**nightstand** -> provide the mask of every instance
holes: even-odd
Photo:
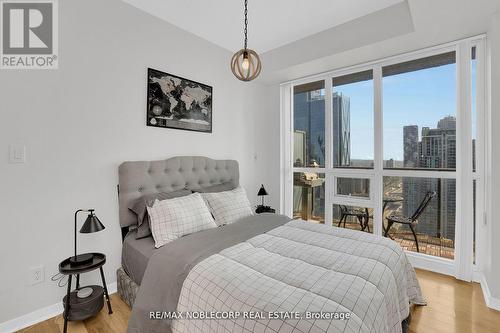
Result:
[[[112,315],[112,309],[108,293],[103,270],[103,266],[106,261],[106,256],[101,253],[93,253],[92,261],[82,265],[75,266],[70,264],[70,258],[66,259],[59,264],[59,272],[68,276],[67,293],[63,300],[64,311],[63,315],[64,319],[64,328],[63,332],[67,333],[67,321],[84,320],[97,314],[102,308],[104,304],[104,297],[106,298],[108,309],[108,313]],[[88,296],[80,299],[77,295],[78,290],[80,290],[80,274],[86,273],[98,269],[99,269],[102,281],[102,286],[95,285],[89,286],[84,286],[92,288],[92,293]],[[71,292],[72,280],[73,275],[76,275],[76,289]]]

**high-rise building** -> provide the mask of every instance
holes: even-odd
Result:
[[[425,196],[428,191],[435,191],[439,194],[429,205],[419,219],[418,232],[435,237],[442,237],[450,239],[454,239],[455,230],[456,190],[454,179],[427,178],[403,178],[403,194],[406,200],[403,205],[403,210],[406,215],[411,216]],[[416,126],[406,126],[404,132],[404,144],[405,168],[414,163],[413,156],[417,154],[417,162],[416,167],[438,169],[456,169],[456,117],[448,116],[438,121],[437,128],[422,127],[421,140],[416,146],[412,140]]]
[[[437,129],[447,130],[456,130],[456,118],[453,116],[447,116],[438,121]]]
[[[439,237],[444,237],[448,239],[454,239],[455,231],[456,189],[456,182],[452,179],[428,179],[419,186],[423,186],[419,192],[430,190],[438,191],[438,195],[421,217],[421,229]],[[448,116],[439,120],[436,129],[430,129],[422,134],[422,138],[421,167],[425,168],[448,169],[455,169],[456,165],[456,117]]]
[[[304,90],[294,90],[294,166],[299,167],[304,167],[325,166],[325,160],[325,91],[321,85],[309,86]],[[324,215],[325,209],[325,200],[323,186],[318,186],[312,189],[312,215],[317,217]],[[302,190],[301,186],[294,186],[294,197],[299,199],[294,201],[294,211],[300,211],[301,207],[301,200],[307,200],[302,195]]]
[[[332,115],[333,143],[332,147],[333,161],[334,167],[351,166],[351,144],[350,135],[351,131],[350,124],[350,98],[342,93],[334,92],[332,96]],[[347,181],[339,181],[337,184],[341,193],[354,195],[368,193],[369,191],[369,180],[365,179],[354,180],[350,179]],[[367,167],[373,167],[373,161],[369,161],[357,160],[358,164],[359,165],[366,161]]]
[[[403,166],[406,168],[417,168],[419,165],[420,147],[418,129],[418,125],[409,125],[403,127],[403,139],[404,155]],[[403,204],[403,213],[407,216],[411,216],[416,208],[419,195],[418,195],[416,183],[419,180],[415,178],[403,178],[402,190],[405,200]]]
[[[325,135],[325,112],[324,89],[318,89],[294,94],[294,129],[297,142],[294,153],[295,157],[294,164],[297,166],[304,166],[308,167],[313,166],[315,162],[320,165],[324,165],[325,153],[325,147],[324,143]],[[349,166],[351,162],[350,149],[350,98],[336,92],[332,96],[332,104],[333,108],[332,112],[333,148],[332,147],[333,161],[335,166]]]
[[[350,98],[342,94],[334,92],[332,98],[333,110],[333,120],[332,118],[333,125],[333,160],[334,166],[349,166],[351,162],[350,149]]]
[[[332,96],[332,133],[333,137],[332,152],[333,165],[336,167],[349,166],[351,165],[350,114],[350,98],[342,93],[334,92]],[[353,180],[338,181],[337,185],[339,193],[348,194],[354,194],[367,193],[369,190],[369,182],[363,179],[355,181]],[[333,213],[334,218],[340,218],[340,211],[338,206],[334,204]]]
[[[294,165],[298,166],[307,167],[318,165],[324,165],[325,161],[325,148],[324,144],[325,134],[325,112],[324,89],[319,89],[301,92],[294,94],[294,129],[297,141],[302,140],[301,146],[294,150]]]
[[[418,132],[418,125],[409,125],[403,127],[403,133],[404,155],[404,167],[417,167],[419,163],[418,146],[419,141]]]

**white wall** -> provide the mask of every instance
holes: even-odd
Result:
[[[259,107],[255,108],[255,147],[257,159],[257,166],[256,173],[260,176],[256,180],[264,184],[269,196],[265,198],[265,203],[278,211],[280,206],[280,115],[280,99],[279,101],[280,91],[278,85],[260,86],[259,93]]]
[[[109,257],[104,269],[109,283],[116,281],[116,269],[120,266],[121,244],[116,187],[118,181],[117,168],[122,161],[161,159],[177,155],[201,155],[217,158],[237,159],[240,163],[242,185],[247,188],[252,202],[257,202],[256,193],[261,181],[256,172],[254,141],[256,135],[253,112],[259,104],[255,94],[262,89],[255,84],[241,83],[233,77],[229,69],[230,53],[218,47],[117,0],[59,1],[60,53],[59,71],[0,71],[0,204],[2,219],[0,237],[0,323],[60,301],[65,291],[49,279],[56,272],[59,261],[72,254],[73,212],[79,208],[93,207],[106,228],[103,232],[79,236],[79,252],[100,251]],[[214,87],[213,134],[145,127],[146,81],[147,66],[208,84]],[[15,143],[27,145],[27,163],[23,165],[8,164],[8,146]],[[27,284],[29,267],[45,265],[45,282],[34,286]],[[83,281],[98,280],[98,273],[92,272],[83,277]]]

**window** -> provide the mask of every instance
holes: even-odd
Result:
[[[383,67],[383,116],[384,154],[385,168],[436,169],[444,169],[455,170],[456,166],[456,75],[455,52],[446,53]]]
[[[373,125],[373,72],[371,70],[332,78],[332,150],[333,166],[339,168],[355,167],[356,168],[373,168],[373,140],[374,136]]]
[[[456,168],[457,127],[456,80],[456,52],[452,51],[382,67],[383,107],[384,169],[406,169],[405,177],[384,177],[384,184],[391,184],[388,188],[384,187],[384,198],[395,187],[400,189],[398,195],[402,200],[391,209],[385,209],[383,213],[389,213],[412,219],[411,223],[412,231],[409,224],[393,223],[388,235],[400,243],[407,250],[450,259],[454,258],[455,215],[456,203],[455,196],[456,192],[455,179],[427,178],[415,178],[412,171],[425,170],[442,170],[455,172]],[[433,192],[437,193],[426,206],[422,206],[427,195]],[[390,220],[384,215],[385,231]]]
[[[384,208],[383,212],[384,220],[384,233],[396,241],[405,249],[409,251],[417,252],[417,242],[419,246],[418,252],[450,259],[454,259],[456,189],[456,183],[455,179],[401,177],[384,177]],[[401,223],[395,222],[388,228],[391,215],[409,217],[409,223]],[[430,192],[435,194],[428,202],[424,202]],[[410,223],[414,227],[415,237],[410,228]]]
[[[370,179],[364,179],[360,178],[360,179],[353,178],[337,177],[336,180],[336,195],[352,197],[366,198],[370,198]]]
[[[301,85],[294,88],[294,103],[293,107],[294,113],[294,127],[293,146],[294,166],[299,167],[317,167],[325,165],[325,147],[324,143],[325,137],[325,90],[323,81],[319,81],[308,84]]]
[[[477,230],[476,232],[477,224],[477,181],[473,179],[473,262],[475,265],[476,261],[476,238]]]
[[[319,223],[324,223],[325,219],[325,182],[324,175],[316,173],[304,172],[295,172],[293,180],[293,217],[309,221],[313,221]]]
[[[482,223],[476,223],[483,220],[483,208],[480,206],[484,199],[484,179],[481,178],[484,158],[483,157],[481,146],[484,131],[481,131],[481,114],[480,110],[482,110],[481,103],[484,99],[484,96],[480,96],[483,90],[481,88],[479,63],[482,44],[479,43],[471,48],[471,57],[470,61],[471,79],[471,131],[472,166],[473,174],[473,193],[472,197],[473,205],[473,262],[477,265],[478,247],[478,229],[482,227]]]
[[[373,232],[373,209],[365,207],[354,206],[338,204],[333,204],[333,225],[340,227],[367,232],[369,233]]]
[[[368,232],[392,238],[427,268],[442,267],[441,272],[457,271],[456,277],[469,279],[472,273],[472,263],[480,252],[476,249],[480,241],[475,224],[484,209],[482,167],[484,88],[482,83],[484,66],[481,56],[484,48],[483,36],[434,48],[323,74],[310,81],[282,84],[282,106],[284,130],[283,145],[283,212],[308,221]],[[454,260],[455,269],[448,268]]]

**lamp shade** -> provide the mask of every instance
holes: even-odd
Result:
[[[90,210],[90,214],[88,216],[81,229],[80,228],[80,233],[92,233],[100,231],[106,228],[104,226],[93,212],[93,210]]]
[[[261,188],[259,190],[257,195],[260,196],[264,196],[268,195],[268,194],[263,185],[261,185]]]

